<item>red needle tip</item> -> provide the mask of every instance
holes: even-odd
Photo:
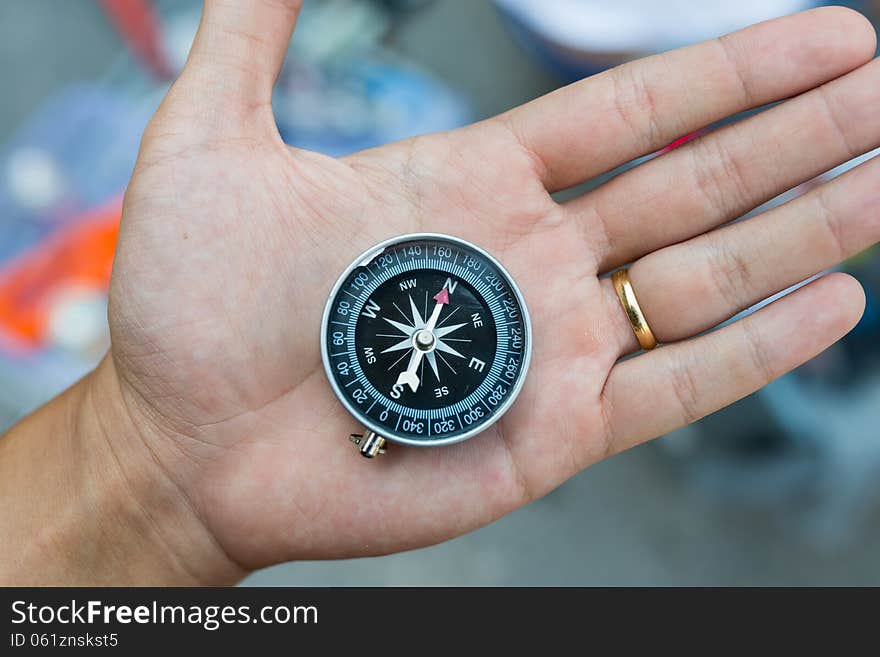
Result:
[[[440,292],[433,297],[436,302],[440,304],[449,304],[449,299],[448,292],[445,286]]]

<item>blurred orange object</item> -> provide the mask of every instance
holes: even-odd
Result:
[[[14,342],[30,348],[39,348],[46,345],[52,300],[56,294],[73,287],[87,288],[102,293],[108,289],[121,212],[121,199],[117,199],[104,206],[72,220],[70,224],[54,234],[48,239],[0,269],[0,331]]]

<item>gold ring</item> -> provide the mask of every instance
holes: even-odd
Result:
[[[614,272],[612,276],[612,282],[621,304],[629,320],[634,333],[642,349],[647,350],[654,349],[658,344],[639,305],[628,275],[628,270],[624,268]]]

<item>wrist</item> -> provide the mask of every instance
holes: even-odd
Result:
[[[147,423],[130,401],[109,356],[88,376],[18,425],[0,440],[0,499],[5,500],[0,513],[0,533],[5,537],[0,552],[0,578],[7,583],[101,585],[221,584],[233,582],[246,574],[225,556],[181,489],[168,477],[155,453]]]

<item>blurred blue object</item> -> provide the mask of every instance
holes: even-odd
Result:
[[[143,130],[169,85],[146,72],[130,52],[123,52],[109,67],[102,80],[72,84],[44,101],[0,150],[0,268],[24,254],[41,252],[53,234],[110,200],[121,196],[131,176]],[[377,43],[391,26],[391,10],[356,0],[335,0],[308,4],[299,24],[305,34],[289,52],[273,102],[280,134],[290,144],[336,156],[418,134],[457,127],[470,119],[468,103],[444,84],[417,69]],[[106,346],[106,299],[98,298],[77,306],[96,338],[88,349],[77,350],[48,340],[37,349],[23,350],[0,332],[0,427],[40,404],[89,371]],[[183,66],[200,18],[194,5],[171,9],[162,17],[163,55],[175,70]]]
[[[68,86],[46,100],[0,150],[0,274],[7,274],[4,265],[41,250],[56,233],[122,193],[132,172],[141,136],[152,110],[152,105],[147,105],[106,84],[81,82]],[[79,305],[90,348],[75,350],[48,342],[39,349],[23,349],[0,332],[0,427],[43,402],[88,372],[106,347],[106,302],[99,298]],[[48,272],[44,282],[37,275],[33,282],[39,289],[27,290],[31,296],[55,294]]]
[[[116,90],[97,83],[79,83],[67,87],[41,105],[23,126],[0,151],[0,169],[2,176],[0,187],[0,264],[36,243],[72,218],[118,194],[125,188],[134,164],[141,135],[149,116],[149,109],[138,105]]]
[[[285,142],[298,147],[338,156],[416,135],[450,129],[467,123],[470,117],[468,106],[463,98],[438,81],[431,78],[387,52],[372,51],[342,62],[321,66],[303,61],[289,61],[279,80],[273,103],[279,131]]]

